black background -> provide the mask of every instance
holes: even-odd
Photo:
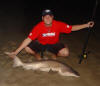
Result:
[[[0,20],[1,24],[0,25],[1,29],[0,31],[5,31],[22,30],[23,32],[28,31],[30,31],[34,25],[36,25],[40,20],[41,22],[41,14],[42,10],[47,9],[51,9],[53,12],[55,16],[55,19],[58,20],[66,22],[69,24],[78,24],[85,23],[90,20],[92,15],[93,9],[95,5],[95,0],[44,0],[46,1],[40,0],[31,0],[33,1],[29,0],[25,1],[26,0],[7,0],[9,1],[4,0],[2,1],[0,1]],[[100,6],[98,5],[95,18],[95,22],[99,23],[100,15],[99,17],[100,13]]]

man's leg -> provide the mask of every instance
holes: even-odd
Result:
[[[58,44],[50,45],[49,46],[49,50],[52,54],[52,58],[55,59],[58,57],[56,56],[60,56],[64,57],[69,56],[69,50],[67,46],[61,43],[56,43]]]
[[[67,48],[63,48],[60,50],[59,51],[57,54],[57,56],[63,56],[64,57],[69,56],[69,49],[66,47]]]
[[[41,52],[41,44],[39,44],[39,42],[35,40],[36,41],[32,41],[25,49],[25,51],[33,55],[39,60],[41,60],[41,56],[37,53]]]
[[[28,47],[26,47],[25,50],[27,53],[34,55],[37,59],[37,60],[41,60],[41,56],[30,48]]]
[[[57,54],[53,54],[52,52],[52,59],[56,60],[57,58],[57,56],[64,57],[69,56],[69,49],[67,48],[61,48],[63,49],[59,50]]]

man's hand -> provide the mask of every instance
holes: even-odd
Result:
[[[89,21],[89,22],[84,24],[78,25],[73,25],[72,27],[72,31],[76,31],[86,28],[92,28],[94,25],[94,21]]]
[[[94,25],[94,21],[89,21],[87,24],[88,29],[90,27],[91,29]]]
[[[12,53],[8,52],[5,52],[5,54],[6,54],[13,59],[14,59],[17,54],[16,52],[10,52]]]
[[[11,52],[10,55],[11,58],[13,58],[18,54],[15,52]]]

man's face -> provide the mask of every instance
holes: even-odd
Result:
[[[49,15],[46,15],[42,17],[42,19],[46,25],[51,25],[53,20],[53,16]]]

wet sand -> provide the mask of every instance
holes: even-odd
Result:
[[[21,67],[17,68],[13,68],[12,66],[13,62],[8,56],[3,53],[6,51],[7,51],[11,52],[17,48],[22,41],[26,36],[27,35],[20,33],[22,32],[1,32],[0,35],[0,41],[1,39],[0,46],[0,86],[100,86],[100,50],[100,40],[98,40],[100,36],[99,34],[97,34],[97,38],[91,37],[89,41],[89,44],[88,49],[90,52],[88,59],[83,61],[82,64],[78,64],[79,59],[78,56],[81,53],[84,41],[85,34],[83,33],[87,32],[83,30],[83,31],[74,32],[68,35],[62,35],[61,37],[61,41],[69,46],[70,50],[70,56],[68,57],[60,57],[56,60],[62,61],[64,63],[69,65],[80,73],[80,78],[68,77],[61,76],[57,73],[49,72],[49,73],[37,71],[27,70],[22,69]],[[18,55],[22,60],[24,62],[33,62],[37,60],[32,55],[28,54],[27,54],[24,50]],[[50,55],[48,56],[47,52],[46,54],[45,52],[45,56],[49,57],[50,59]]]

